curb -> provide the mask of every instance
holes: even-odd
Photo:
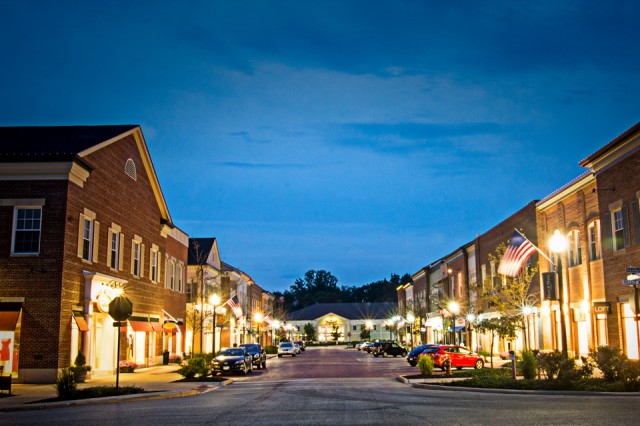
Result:
[[[209,392],[221,387],[231,384],[234,381],[230,379],[213,385],[203,383],[202,385],[191,390],[177,391],[169,391],[151,392],[136,394],[95,398],[91,398],[76,400],[37,403],[16,405],[3,407],[0,407],[0,412],[6,412],[25,411],[79,406],[133,402],[151,400],[156,400],[178,398],[194,396]]]
[[[439,384],[419,383],[413,383],[408,379],[401,376],[397,377],[398,381],[418,389],[436,390],[440,391],[490,393],[494,394],[529,395],[584,396],[595,396],[600,397],[605,396],[622,397],[620,396],[633,397],[640,397],[640,392],[599,392],[577,391],[563,391],[541,390],[500,389],[490,388],[483,388],[456,386],[448,386]]]

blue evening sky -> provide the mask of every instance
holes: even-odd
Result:
[[[413,273],[485,232],[530,201],[544,197],[583,172],[577,163],[640,120],[640,4],[636,1],[374,1],[89,1],[0,1],[0,125],[141,124],[174,222],[192,237],[217,237],[222,259],[250,274],[265,290],[284,291],[309,269],[326,269],[338,277],[340,285],[361,285],[396,274]]]

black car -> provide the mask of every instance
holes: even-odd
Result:
[[[410,351],[406,358],[408,363],[413,367],[417,365],[420,354],[426,349],[430,347],[434,347],[439,345],[433,344],[423,344],[425,345],[420,345],[416,347]]]
[[[237,347],[233,348],[222,348],[212,361],[212,374],[222,373],[221,374],[233,372],[239,372],[245,374],[252,372],[252,357],[243,347]]]
[[[407,350],[403,347],[394,342],[382,342],[378,345],[375,345],[373,352],[374,357],[377,357],[381,355],[384,357],[391,355],[395,357],[399,356],[403,356],[403,357],[407,355]]]
[[[240,347],[244,347],[247,352],[251,355],[253,364],[259,369],[266,368],[266,351],[262,348],[260,344],[251,343],[253,344],[241,344]]]

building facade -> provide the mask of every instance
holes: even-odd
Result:
[[[145,366],[161,362],[163,352],[179,349],[183,338],[178,330],[167,330],[162,326],[168,318],[178,322],[184,297],[182,268],[172,270],[174,283],[166,286],[164,263],[186,265],[185,234],[174,226],[166,204],[140,127],[132,125],[118,126],[34,127],[0,128],[0,311],[2,340],[11,341],[11,359],[4,363],[19,382],[53,382],[61,369],[72,365],[78,352],[82,350],[93,372],[114,372],[118,362],[116,358],[120,346],[121,360],[130,360]],[[133,314],[120,334],[108,312],[109,302],[122,293],[133,302]]]

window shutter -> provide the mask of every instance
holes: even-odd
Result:
[[[135,254],[135,242],[133,239],[131,242],[131,247],[130,268],[130,272],[133,276],[135,272],[134,269],[135,260],[134,262]]]
[[[141,258],[140,261],[140,276],[141,278],[144,277],[144,272],[145,252],[145,245],[143,244],[141,244],[140,253]]]
[[[116,265],[117,269],[121,271],[123,270],[124,258],[124,234],[120,233],[120,238],[118,250],[119,250],[118,263],[118,265]]]
[[[83,248],[84,220],[84,215],[80,214],[79,222],[78,237],[78,242],[77,253],[78,257],[82,258],[83,256]]]
[[[610,253],[613,249],[612,242],[612,230],[611,215],[611,211],[604,214],[602,222],[602,228],[604,236],[603,246],[606,251]]]
[[[640,217],[639,204],[636,198],[631,204],[633,221],[634,239],[636,245],[640,244]]]
[[[156,283],[160,283],[161,281],[161,258],[160,251],[158,251],[157,254],[157,272]]]
[[[624,226],[623,233],[624,239],[624,243],[625,247],[629,247],[630,245],[630,235],[629,222],[628,209],[627,205],[623,205],[621,211],[622,209],[623,228]]]
[[[93,262],[98,262],[98,252],[100,235],[99,231],[100,227],[100,223],[98,221],[94,221],[93,240]]]

